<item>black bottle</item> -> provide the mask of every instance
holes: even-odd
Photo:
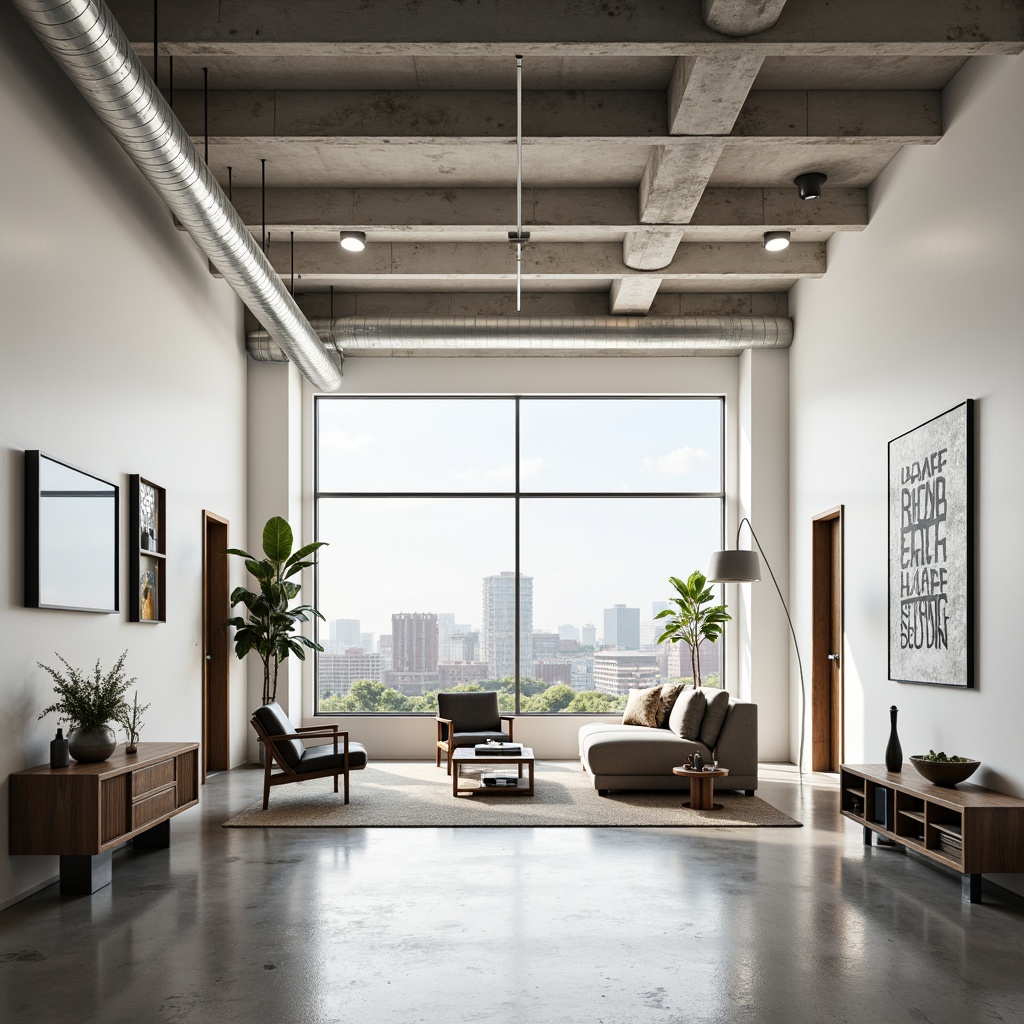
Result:
[[[897,714],[897,707],[893,705],[890,709],[891,731],[885,754],[885,763],[889,772],[897,773],[901,771],[903,760],[902,748],[898,737],[896,724]]]
[[[69,743],[68,739],[64,737],[62,728],[58,728],[55,739],[50,743],[50,768],[67,768],[69,765]]]

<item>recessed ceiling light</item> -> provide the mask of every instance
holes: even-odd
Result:
[[[363,252],[366,246],[366,233],[359,231],[342,231],[340,234],[340,243],[341,247],[350,252]]]
[[[798,188],[801,200],[814,200],[820,198],[823,184],[827,181],[827,176],[820,172],[807,172],[797,176],[794,181]]]
[[[769,231],[764,233],[764,249],[770,252],[776,252],[786,249],[790,244],[791,233],[788,231]]]

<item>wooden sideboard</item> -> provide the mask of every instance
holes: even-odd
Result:
[[[864,843],[870,845],[872,833],[899,844],[962,875],[962,899],[972,903],[981,903],[982,873],[1024,873],[1024,800],[963,782],[955,788],[939,787],[927,781],[908,762],[899,773],[890,773],[884,765],[842,765],[840,776],[840,813],[864,827]]]
[[[198,803],[198,743],[139,743],[137,754],[127,755],[122,744],[108,760],[98,763],[72,763],[69,768],[53,769],[46,765],[11,774],[9,782],[9,853],[13,855],[59,855],[62,894],[88,894],[111,882],[110,851],[130,840],[137,849],[163,848],[170,844],[169,818]]]

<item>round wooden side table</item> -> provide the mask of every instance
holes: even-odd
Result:
[[[679,766],[672,769],[673,774],[689,778],[690,782],[690,801],[684,802],[682,806],[697,810],[717,810],[722,809],[723,805],[713,803],[713,783],[714,779],[728,776],[730,770],[720,768],[709,771],[703,770],[694,770],[686,766]]]

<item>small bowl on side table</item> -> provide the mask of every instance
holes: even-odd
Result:
[[[913,754],[910,758],[912,764],[919,774],[927,780],[938,786],[952,788],[972,775],[980,765],[980,761],[970,760],[956,762],[936,761],[929,760]]]

